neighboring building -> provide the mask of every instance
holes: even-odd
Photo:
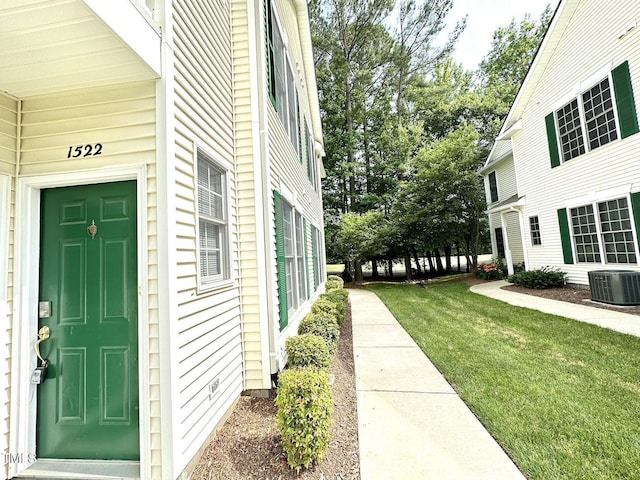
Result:
[[[6,476],[73,477],[75,470],[95,478],[186,479],[203,449],[243,391],[270,390],[273,376],[284,366],[284,344],[324,287],[325,271],[321,192],[323,145],[306,3],[302,0],[266,0],[265,4],[242,0],[63,0],[4,0],[0,5],[0,314],[0,445]],[[36,363],[35,345],[48,361],[47,379],[40,386],[31,382]],[[36,345],[40,328],[50,328],[50,337]]]
[[[562,0],[484,167],[494,256],[501,250],[500,230],[507,260],[514,264],[522,259],[529,270],[549,266],[567,271],[569,283],[587,285],[589,270],[639,270],[640,184],[640,140],[636,108],[640,83],[640,4],[633,2],[621,3],[609,8],[594,0]]]

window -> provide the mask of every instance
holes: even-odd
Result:
[[[619,138],[623,139],[639,131],[638,123],[628,62],[624,62],[609,73],[602,72],[603,77],[597,83],[589,85],[582,92],[545,118],[548,144],[552,168],[592,150],[596,149]]]
[[[617,139],[617,132],[613,104],[612,95],[608,77],[582,95],[586,125],[587,136],[589,141],[589,147],[591,150]]]
[[[592,205],[588,205],[571,209],[571,222],[574,241],[578,262],[600,262],[600,257],[597,230],[595,218]]]
[[[319,255],[320,241],[319,230],[314,226],[311,227],[312,233],[312,260],[314,276],[314,290],[317,289],[321,282],[321,275],[319,263]]]
[[[294,71],[288,58],[282,35],[276,17],[275,11],[271,0],[265,0],[267,60],[268,72],[267,71],[269,96],[288,135],[295,150],[300,154],[300,126],[298,96],[295,81]]]
[[[306,147],[307,159],[307,170],[308,178],[311,183],[316,191],[317,191],[319,187],[318,183],[317,160],[315,155],[315,151],[313,143],[313,137],[310,130],[309,125],[306,118],[304,122],[305,128]]]
[[[637,262],[635,246],[628,203],[626,198],[619,199],[598,203],[598,208],[602,239],[605,255],[605,261],[608,263],[619,263],[628,264]]]
[[[496,228],[495,230],[496,246],[499,258],[506,258],[504,241],[502,228]]]
[[[297,310],[308,297],[307,284],[307,276],[304,220],[301,214],[292,207],[282,196],[279,192],[274,191],[274,202],[276,226],[276,261],[280,310],[280,324],[281,330],[288,325],[289,314]]]
[[[498,190],[497,185],[496,172],[494,171],[489,174],[489,180],[490,198],[492,203],[498,201]]]
[[[579,107],[577,98],[573,100],[556,112],[561,147],[564,161],[570,160],[586,152],[583,134],[583,127],[588,141],[588,149],[593,150],[618,138],[612,94],[608,77],[603,80],[582,94],[581,98],[582,114]]]
[[[538,216],[533,216],[529,218],[530,229],[531,237],[531,242],[532,246],[542,245],[541,234],[539,220]]]
[[[570,209],[571,228],[577,262],[594,263],[623,264],[637,263],[637,253],[633,230],[631,213],[628,199],[625,197],[577,207]]]
[[[563,160],[566,161],[576,157],[584,153],[585,151],[577,99],[574,100],[556,112],[561,145],[563,156]]]
[[[201,285],[208,285],[229,278],[229,263],[228,259],[229,251],[227,236],[228,224],[226,209],[226,171],[214,164],[210,157],[197,148],[197,187],[198,233],[199,237],[198,248],[199,265],[198,269]]]
[[[307,285],[305,262],[305,253],[304,244],[305,246],[304,231],[302,217],[299,212],[295,212],[295,229],[296,251],[296,269],[298,276],[297,280],[298,290],[298,300],[301,304],[307,298],[306,283]]]

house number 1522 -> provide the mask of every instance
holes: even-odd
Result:
[[[77,146],[70,146],[68,150],[67,158],[73,158],[95,156],[100,155],[102,151],[102,143],[97,143],[93,145],[89,144]]]

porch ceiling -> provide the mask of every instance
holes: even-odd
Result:
[[[0,0],[0,90],[19,98],[73,89],[157,78],[157,72],[144,60],[108,25],[82,0]],[[146,29],[139,33],[157,41],[158,56],[160,47],[160,37],[136,9],[138,15],[136,27]],[[109,0],[114,7],[132,6],[127,2]]]

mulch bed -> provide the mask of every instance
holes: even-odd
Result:
[[[589,289],[566,286],[561,288],[541,289],[543,290],[525,288],[512,285],[503,287],[503,289],[550,299],[563,301],[604,309],[617,311],[631,314],[640,315],[640,306],[617,306],[591,301],[591,294]]]
[[[342,327],[339,347],[330,368],[330,373],[336,377],[333,385],[334,405],[333,421],[331,429],[331,441],[323,461],[309,469],[297,473],[287,465],[286,456],[280,444],[280,435],[276,427],[275,391],[267,398],[241,397],[230,417],[207,448],[191,477],[195,480],[233,480],[320,479],[343,480],[359,478],[358,426],[350,307],[345,322]]]

